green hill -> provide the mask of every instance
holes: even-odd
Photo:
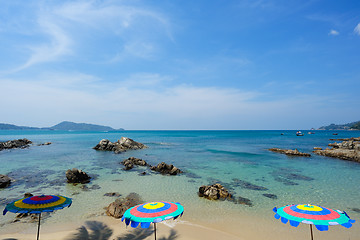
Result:
[[[24,130],[39,129],[39,128],[32,127],[22,126],[18,126],[11,124],[0,123],[0,130]]]
[[[99,125],[83,123],[77,123],[66,121],[64,121],[60,123],[49,128],[55,130],[74,131],[115,131],[115,129],[111,128],[111,127]]]
[[[318,129],[321,130],[360,130],[360,121],[356,121],[358,122],[354,122],[345,124],[331,124],[327,126],[323,126]]]

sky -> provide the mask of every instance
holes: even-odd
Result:
[[[191,1],[177,0],[96,0],[90,1],[42,0],[36,1],[14,0],[0,0],[0,95],[1,99],[0,122],[25,126],[48,127],[63,121],[98,124],[130,130],[233,130],[310,129],[333,123],[342,124],[360,120],[360,1],[356,0],[240,0],[236,1],[204,0]]]

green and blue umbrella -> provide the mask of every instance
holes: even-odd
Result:
[[[327,231],[329,226],[340,225],[349,229],[355,221],[355,220],[350,219],[346,212],[338,210],[329,209],[321,206],[312,205],[308,204],[302,204],[300,205],[289,205],[279,208],[274,208],[275,215],[274,217],[281,220],[281,222],[285,224],[289,222],[291,226],[296,227],[301,223],[309,224],[311,233],[311,239],[313,239],[312,226],[313,225],[320,231]]]
[[[10,203],[4,208],[3,215],[4,215],[8,212],[18,213],[39,214],[38,230],[37,235],[37,239],[39,239],[40,221],[42,212],[52,212],[56,210],[62,209],[66,207],[70,207],[72,202],[71,198],[69,198],[59,195],[41,195],[39,196],[34,196],[17,200]]]
[[[142,229],[143,228],[148,228],[152,222],[154,225],[155,240],[156,238],[156,223],[166,220],[173,219],[177,218],[183,214],[184,210],[183,206],[179,203],[160,201],[158,202],[152,202],[138,205],[131,208],[127,210],[124,214],[122,218],[126,225],[131,225],[134,229],[140,225]]]

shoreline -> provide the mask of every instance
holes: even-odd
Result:
[[[171,240],[169,239],[184,240],[216,240],[220,239],[233,240],[258,240],[273,239],[286,240],[290,239],[299,240],[307,239],[310,235],[308,224],[301,224],[296,228],[291,226],[273,218],[273,213],[260,218],[248,214],[229,216],[225,220],[223,215],[219,218],[205,219],[202,221],[190,219],[185,216],[174,221],[170,220],[163,222],[157,224],[157,235],[158,239]],[[55,223],[47,224],[45,221],[41,226],[40,235],[40,239],[63,240],[71,240],[84,239],[82,233],[79,229],[86,229],[89,235],[95,232],[99,233],[103,237],[95,239],[108,240],[117,240],[134,239],[134,236],[142,237],[138,239],[150,240],[154,238],[152,225],[147,229],[135,228],[127,227],[120,219],[116,219],[106,216],[97,216],[82,222],[63,223],[61,224]],[[357,221],[350,229],[340,226],[331,226],[327,232],[314,231],[315,238],[333,240],[344,239],[355,240],[359,239],[360,233],[360,228]],[[0,233],[0,239],[10,239],[33,240],[37,232],[36,222],[30,224],[26,223],[14,223],[18,226],[10,232]]]

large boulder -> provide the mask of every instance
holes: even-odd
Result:
[[[126,167],[123,169],[128,170],[132,169],[134,165],[143,166],[149,166],[147,162],[145,160],[133,157],[129,157],[129,158],[122,161],[121,164],[122,164]]]
[[[329,157],[333,157],[345,160],[360,162],[360,137],[358,138],[340,139],[344,141],[338,143],[336,142],[328,144],[328,146],[332,147],[331,149],[327,148],[323,150],[320,149],[312,151],[316,154]]]
[[[123,198],[116,199],[114,202],[110,203],[108,207],[106,209],[106,214],[115,218],[121,218],[125,212],[127,210],[132,207],[137,205],[143,203],[143,202],[140,196],[136,193],[130,193],[127,197]]]
[[[29,146],[29,145],[33,142],[25,138],[23,139],[13,140],[5,142],[0,142],[0,151],[5,149],[20,148],[25,148]]]
[[[160,172],[162,174],[176,175],[180,173],[182,173],[182,171],[176,167],[171,164],[171,165],[164,163],[166,162],[161,162],[156,166],[152,166],[150,169],[154,171]]]
[[[232,197],[232,196],[226,188],[224,188],[221,184],[215,183],[217,184],[209,185],[204,185],[199,188],[199,192],[198,193],[199,197],[203,197],[212,200],[226,200],[226,199],[230,200]]]
[[[128,150],[134,150],[147,148],[147,146],[141,143],[135,141],[129,138],[125,137],[121,137],[121,139],[116,142],[112,142],[107,139],[102,139],[93,149],[97,150],[106,151],[114,151],[115,153],[119,153],[124,152]]]
[[[66,176],[68,184],[69,183],[89,183],[91,178],[91,177],[87,175],[88,174],[84,172],[81,170],[76,169],[78,168],[74,168],[72,169],[68,169],[66,172]]]
[[[5,175],[1,175],[0,173],[0,188],[4,188],[10,185],[11,181],[11,179],[7,176]]]
[[[285,154],[291,156],[296,156],[311,157],[311,155],[307,153],[303,153],[298,151],[297,149],[293,150],[289,149],[270,148],[269,150],[273,152],[275,152]]]

